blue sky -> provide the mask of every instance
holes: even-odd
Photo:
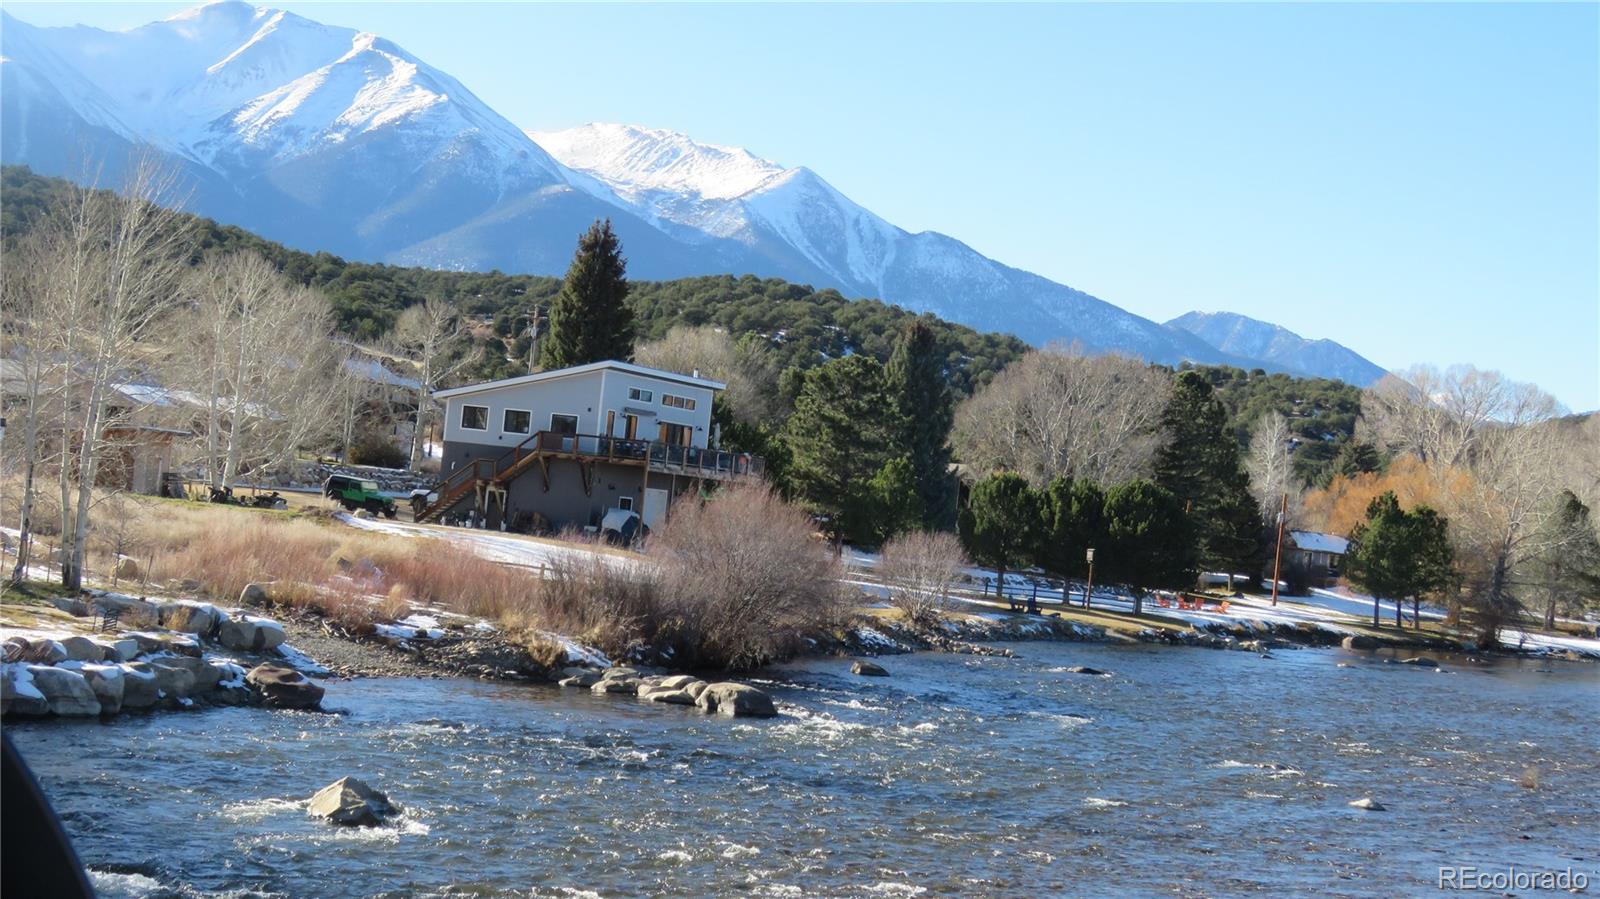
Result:
[[[1594,4],[908,5],[569,5],[295,2],[274,4],[322,21],[379,32],[450,73],[518,125],[545,130],[595,120],[668,128],[815,170],[856,201],[908,230],[941,230],[1006,263],[1034,271],[1160,321],[1192,309],[1236,311],[1347,344],[1385,367],[1468,362],[1540,384],[1574,409],[1600,408],[1600,8]],[[185,3],[78,4],[6,2],[5,8],[28,22],[126,28],[182,10]]]

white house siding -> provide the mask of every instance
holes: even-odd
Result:
[[[518,385],[514,384],[448,399],[444,438],[446,442],[467,443],[508,449],[524,441],[529,435],[508,433],[503,430],[504,412],[509,409],[528,410],[531,414],[530,433],[549,430],[552,414],[574,414],[578,416],[578,432],[584,434],[598,434],[603,426],[604,416],[599,411],[603,372],[590,372],[574,376]],[[487,431],[464,429],[461,425],[462,408],[469,405],[489,407]]]

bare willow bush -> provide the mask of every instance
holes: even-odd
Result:
[[[953,590],[962,577],[962,569],[968,564],[956,535],[943,532],[909,532],[891,539],[882,549],[881,575],[888,590],[890,603],[911,620],[923,624],[932,624],[949,606]]]
[[[764,484],[732,485],[703,504],[685,496],[677,501],[667,524],[650,539],[664,611],[662,629],[671,633],[681,664],[741,669],[788,657],[796,651],[805,633],[830,625],[839,613],[840,599],[837,561],[824,545],[813,539],[814,525],[803,511],[786,503]]]

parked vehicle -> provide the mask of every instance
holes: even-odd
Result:
[[[374,514],[381,514],[393,520],[399,511],[393,500],[382,495],[376,482],[345,475],[331,475],[323,485],[323,495],[334,500],[349,512],[364,509]]]
[[[618,508],[612,508],[607,511],[602,520],[600,528],[601,536],[610,544],[628,546],[636,539],[648,533],[648,528],[644,527],[640,517],[635,511]]]

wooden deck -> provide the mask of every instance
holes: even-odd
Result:
[[[418,522],[434,521],[470,495],[482,509],[486,494],[503,491],[509,484],[534,471],[539,472],[545,491],[549,490],[549,462],[558,460],[578,461],[586,494],[592,489],[594,465],[601,462],[641,468],[653,472],[721,481],[762,474],[764,461],[750,454],[670,445],[658,442],[597,435],[572,434],[540,431],[533,434],[498,458],[478,458],[451,473],[437,488],[438,499],[415,517]]]

